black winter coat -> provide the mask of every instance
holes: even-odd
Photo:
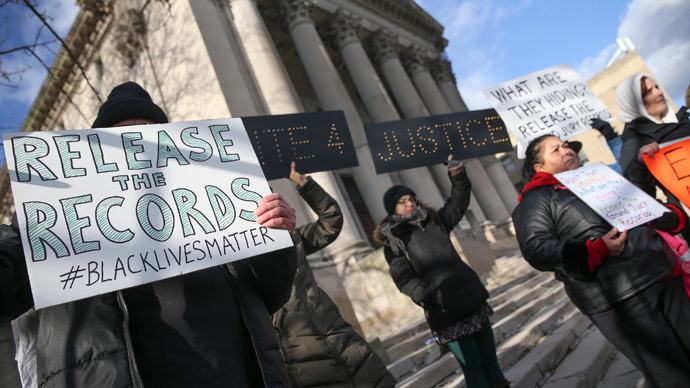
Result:
[[[686,119],[678,123],[657,124],[646,118],[641,117],[625,124],[624,131],[622,137],[623,143],[620,162],[624,177],[656,199],[656,186],[660,187],[670,203],[682,210],[680,201],[656,180],[644,163],[639,161],[637,157],[641,147],[653,142],[662,143],[690,136],[690,123]],[[690,241],[690,225],[687,225],[681,233],[686,240]]]
[[[556,279],[564,283],[565,290],[572,302],[585,314],[592,314],[607,310],[617,303],[638,293],[663,279],[672,272],[676,257],[658,233],[646,225],[636,227],[628,231],[626,247],[620,255],[603,259],[603,264],[593,272],[589,271],[586,241],[598,239],[610,230],[611,226],[571,192],[565,189],[557,189],[552,186],[541,186],[523,193],[521,201],[512,214],[516,235],[523,257],[537,270],[554,272]]]
[[[396,254],[387,244],[384,249],[385,257],[390,267],[390,273],[399,290],[410,297],[414,302],[424,308],[428,324],[432,330],[439,331],[468,316],[482,306],[488,297],[488,293],[476,273],[466,264],[461,259],[451,242],[449,234],[464,215],[469,205],[471,190],[471,185],[464,168],[455,176],[450,176],[452,184],[451,194],[442,208],[435,212],[431,212],[419,227],[409,224],[402,224],[391,231],[404,242],[407,251]],[[383,240],[384,236],[378,235],[379,239]]]
[[[340,314],[336,305],[322,289],[318,287],[307,259],[308,255],[323,248],[335,240],[339,234],[343,223],[342,213],[336,201],[321,188],[316,182],[311,179],[298,190],[301,196],[318,216],[318,220],[297,228],[293,235],[298,254],[298,267],[289,301],[274,314],[274,321],[292,385],[298,387],[394,387],[396,380],[387,370],[385,363],[373,352],[367,343]]]
[[[127,304],[122,292],[113,292],[37,310],[39,324],[37,336],[37,374],[39,387],[141,387],[142,383],[135,360],[128,323],[130,318]],[[288,387],[289,383],[276,336],[269,315],[287,301],[296,265],[296,254],[294,246],[229,264],[200,271],[223,271],[236,295],[208,295],[209,300],[220,300],[224,297],[236,298],[246,328],[228,328],[227,336],[245,335],[249,332],[265,385],[269,387]],[[16,317],[31,308],[33,304],[19,234],[14,226],[0,225],[0,312]],[[211,325],[219,326],[219,322],[209,323],[186,314],[179,317],[197,328]],[[187,304],[195,301],[185,300]]]

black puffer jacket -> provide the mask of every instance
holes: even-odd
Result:
[[[611,226],[568,190],[545,185],[523,192],[521,201],[512,214],[517,237],[523,257],[537,270],[554,272],[556,279],[564,283],[566,292],[574,304],[585,314],[592,314],[610,309],[613,305],[640,292],[670,274],[675,262],[675,256],[658,233],[644,224],[628,231],[625,249],[619,256],[603,258],[603,264],[592,272],[589,271],[586,241],[598,239],[611,230]]]
[[[298,227],[292,235],[298,254],[298,267],[289,301],[274,314],[274,321],[293,387],[393,387],[396,379],[388,372],[384,363],[371,349],[365,340],[342,318],[336,305],[322,289],[318,287],[306,256],[323,248],[335,240],[341,230],[343,221],[342,214],[336,201],[317,184],[311,179],[298,190],[301,196],[318,216],[317,221]]]
[[[408,296],[417,304],[424,308],[428,324],[432,330],[439,331],[455,323],[469,314],[464,307],[471,306],[481,307],[488,297],[488,293],[476,273],[462,261],[451,242],[449,234],[465,213],[469,205],[471,185],[464,168],[455,176],[450,176],[452,184],[451,194],[444,206],[436,212],[430,211],[421,228],[408,224],[402,224],[392,230],[393,234],[402,240],[408,253],[402,252],[396,255],[388,245],[384,249],[385,257],[390,267],[390,273],[399,290]],[[380,241],[386,239],[377,230]]]
[[[128,323],[130,318],[129,311],[123,292],[114,292],[37,310],[39,325],[36,339],[38,387],[142,387],[142,382],[136,366]],[[266,387],[288,387],[289,383],[277,340],[269,315],[287,301],[292,280],[296,267],[296,254],[294,246],[225,265],[198,271],[197,276],[204,276],[205,271],[221,271],[237,295],[208,295],[207,299],[220,302],[222,298],[236,298],[246,328],[229,328],[224,334],[230,336],[250,334],[255,353],[259,361],[264,382]],[[28,310],[33,304],[19,235],[15,227],[3,224],[0,228],[0,312],[9,314],[14,318]],[[204,322],[188,314],[179,317],[193,327],[220,326],[217,322]],[[186,297],[183,303],[195,303]]]

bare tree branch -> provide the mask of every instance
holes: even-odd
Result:
[[[99,104],[103,102],[97,90],[93,86],[90,82],[86,74],[85,70],[79,62],[68,46],[60,36],[56,32],[50,25],[46,20],[44,16],[40,14],[32,4],[27,0],[23,0],[24,4],[34,13],[49,30],[60,42],[67,52],[71,58],[79,68],[81,73],[83,76],[85,81],[89,86],[99,101]],[[49,75],[50,73],[50,69],[48,69]]]
[[[34,44],[15,47],[11,49],[3,51],[0,51],[0,55],[3,55],[11,53],[16,51],[25,50],[30,48],[32,49],[37,47],[46,46],[52,43],[56,43],[56,40],[50,40],[52,41],[48,41],[39,43],[34,43]]]
[[[62,93],[74,107],[87,124],[89,121],[83,113],[79,108],[77,104],[72,100],[69,94],[64,90],[63,86],[60,86],[60,90]],[[39,55],[30,48],[28,50],[34,57],[48,72],[48,76],[54,79],[54,76],[50,70],[50,67],[41,59]],[[58,85],[57,81],[55,84]]]

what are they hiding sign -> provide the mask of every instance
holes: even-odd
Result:
[[[171,277],[290,246],[292,242],[288,231],[265,228],[255,222],[254,210],[259,200],[271,192],[240,118],[121,127],[105,129],[3,134],[4,144],[20,231],[36,309]]]

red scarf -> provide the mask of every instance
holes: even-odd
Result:
[[[545,186],[562,185],[551,173],[545,172],[537,172],[533,177],[530,182],[525,185],[521,193],[518,198],[519,203],[520,202],[524,193],[530,190],[538,187]],[[558,187],[561,188],[566,188],[564,187]]]

